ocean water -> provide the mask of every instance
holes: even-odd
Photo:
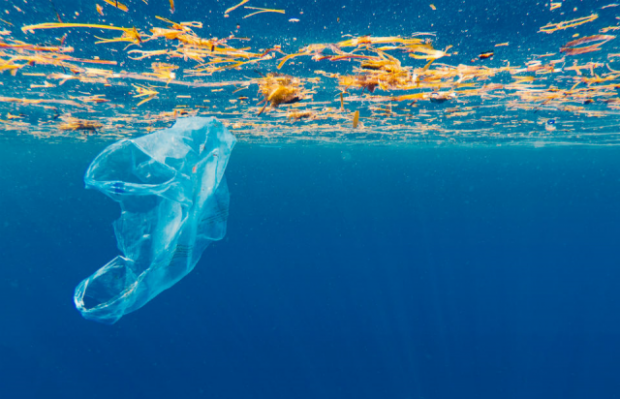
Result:
[[[617,397],[620,341],[617,238],[620,234],[618,149],[606,148],[362,147],[327,147],[295,146],[283,148],[237,146],[227,172],[231,193],[231,207],[227,237],[206,250],[197,268],[177,285],[111,327],[83,320],[72,306],[72,290],[78,282],[117,254],[111,223],[118,213],[116,204],[94,191],[82,189],[82,171],[103,146],[92,144],[3,143],[1,149],[2,291],[2,328],[0,332],[0,370],[3,397],[97,398],[196,397],[320,397],[471,398]]]
[[[581,47],[606,39],[599,49],[572,55],[558,49],[581,37],[614,34],[620,7],[597,1],[534,2],[448,1],[441,2],[349,1],[248,2],[244,5],[287,10],[242,18],[255,9],[224,11],[236,2],[176,1],[173,13],[169,1],[125,1],[127,13],[101,1],[103,17],[90,1],[6,0],[2,19],[0,104],[0,398],[166,398],[547,399],[620,398],[620,251],[620,178],[618,136],[616,40],[600,38],[580,43]],[[185,279],[112,326],[84,320],[72,303],[76,284],[119,254],[111,223],[120,215],[118,205],[97,191],[84,189],[84,172],[94,157],[114,141],[170,126],[178,117],[216,115],[239,139],[225,171],[231,195],[227,235],[204,251],[201,261]],[[446,50],[427,70],[439,75],[442,65],[466,65],[498,74],[471,78],[472,86],[460,86],[453,77],[411,89],[344,87],[332,74],[360,73],[355,59],[342,63],[308,57],[277,70],[281,54],[233,69],[195,76],[186,69],[207,68],[207,63],[168,54],[138,62],[135,51],[184,49],[180,43],[153,46],[154,40],[125,48],[129,42],[95,45],[96,37],[117,38],[122,32],[86,28],[21,30],[21,26],[50,22],[104,24],[138,28],[144,38],[153,27],[167,25],[155,15],[176,21],[202,21],[201,37],[222,37],[251,38],[247,45],[259,53],[277,44],[288,55],[312,43],[332,43],[356,37],[415,37],[414,32],[433,32],[432,48]],[[303,77],[307,98],[274,106],[259,91],[270,72]],[[74,46],[70,61],[42,62],[47,50],[22,45],[53,46],[68,31],[64,46]],[[595,15],[597,19],[549,34],[539,31],[543,25]],[[428,61],[393,52],[420,77]],[[179,66],[173,79],[156,75],[155,61]],[[396,97],[413,93],[457,93],[444,98],[421,97],[410,103]],[[298,105],[316,114],[308,119],[291,118]],[[102,65],[81,63],[84,59],[116,62]],[[360,126],[352,126],[353,111],[359,110]],[[334,45],[316,56],[334,57]],[[160,94],[140,96],[140,89],[156,90]]]

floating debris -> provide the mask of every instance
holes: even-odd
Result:
[[[104,23],[81,23],[78,11],[73,23],[42,23],[23,26],[19,37],[10,31],[11,22],[0,20],[5,28],[0,31],[0,71],[4,72],[0,87],[6,90],[23,90],[25,95],[7,94],[0,96],[5,131],[31,132],[39,137],[51,137],[83,120],[116,128],[97,131],[98,138],[138,135],[185,115],[217,115],[243,140],[347,140],[370,140],[374,132],[388,140],[415,140],[431,135],[444,138],[465,137],[527,137],[550,133],[559,112],[562,116],[562,128],[573,125],[575,138],[583,130],[615,132],[620,125],[620,76],[620,54],[612,41],[620,25],[612,25],[592,10],[588,16],[545,25],[538,31],[546,34],[574,28],[566,36],[575,38],[564,44],[547,40],[526,46],[517,39],[504,42],[479,37],[481,49],[505,49],[478,53],[461,42],[458,52],[441,32],[416,32],[405,35],[352,35],[343,21],[335,33],[328,29],[317,44],[305,37],[296,45],[297,38],[242,37],[240,23],[231,22],[233,31],[217,35],[214,22],[222,18],[221,10],[208,25],[200,21],[175,21],[156,15],[146,15],[146,22],[117,26]],[[224,17],[241,8],[247,10],[248,26],[274,19],[266,13],[286,14],[290,10],[246,6],[250,0],[243,0],[225,10]],[[115,0],[107,0],[103,8],[98,4],[81,15],[103,16],[106,5],[129,13],[128,6]],[[562,3],[550,2],[544,10],[556,10]],[[299,10],[296,18],[288,18],[288,23],[299,23],[303,10]],[[432,16],[437,8],[432,4],[423,11]],[[52,121],[62,118],[64,129]],[[518,53],[520,58],[511,58],[510,49]],[[350,135],[352,118],[357,132]],[[175,12],[175,3],[170,1],[170,12]],[[605,118],[605,128],[595,122]],[[363,125],[359,120],[359,113],[365,115]],[[611,3],[600,10],[617,6]],[[63,29],[60,37],[54,30]]]
[[[100,122],[91,120],[80,119],[72,117],[65,117],[63,122],[58,126],[59,129],[65,131],[75,131],[82,130],[86,131],[95,132],[104,126]]]
[[[562,47],[561,47],[560,51],[568,55],[575,55],[588,53],[596,51],[599,51],[601,46],[609,41],[614,39],[616,36],[606,35],[595,35],[593,36],[583,37],[583,38],[568,42]],[[583,46],[584,44],[588,44],[593,42],[594,44]]]

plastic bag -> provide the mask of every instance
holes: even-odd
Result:
[[[230,195],[223,175],[236,139],[216,118],[196,118],[179,119],[173,127],[134,139],[125,139],[111,145],[95,158],[87,170],[85,178],[86,187],[98,189],[120,204],[122,212],[114,227],[119,249],[122,253],[77,286],[74,295],[75,306],[85,318],[109,324],[113,324],[126,314],[137,310],[160,293],[173,285],[190,272],[199,260],[203,251],[212,241],[222,239],[225,235]]]

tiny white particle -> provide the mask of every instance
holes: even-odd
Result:
[[[296,18],[291,18],[290,17],[289,22],[295,23],[300,22],[300,20]]]

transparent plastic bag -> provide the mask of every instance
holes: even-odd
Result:
[[[221,239],[225,236],[229,202],[229,194],[224,176],[224,172],[236,139],[216,118],[195,117],[178,120],[173,127],[134,139],[125,139],[111,145],[95,158],[87,170],[85,178],[86,187],[99,190],[120,204],[122,212],[114,227],[119,249],[122,253],[78,285],[74,295],[75,306],[85,318],[112,325],[126,314],[137,310],[160,293],[176,283],[193,269],[207,246],[213,241]]]

